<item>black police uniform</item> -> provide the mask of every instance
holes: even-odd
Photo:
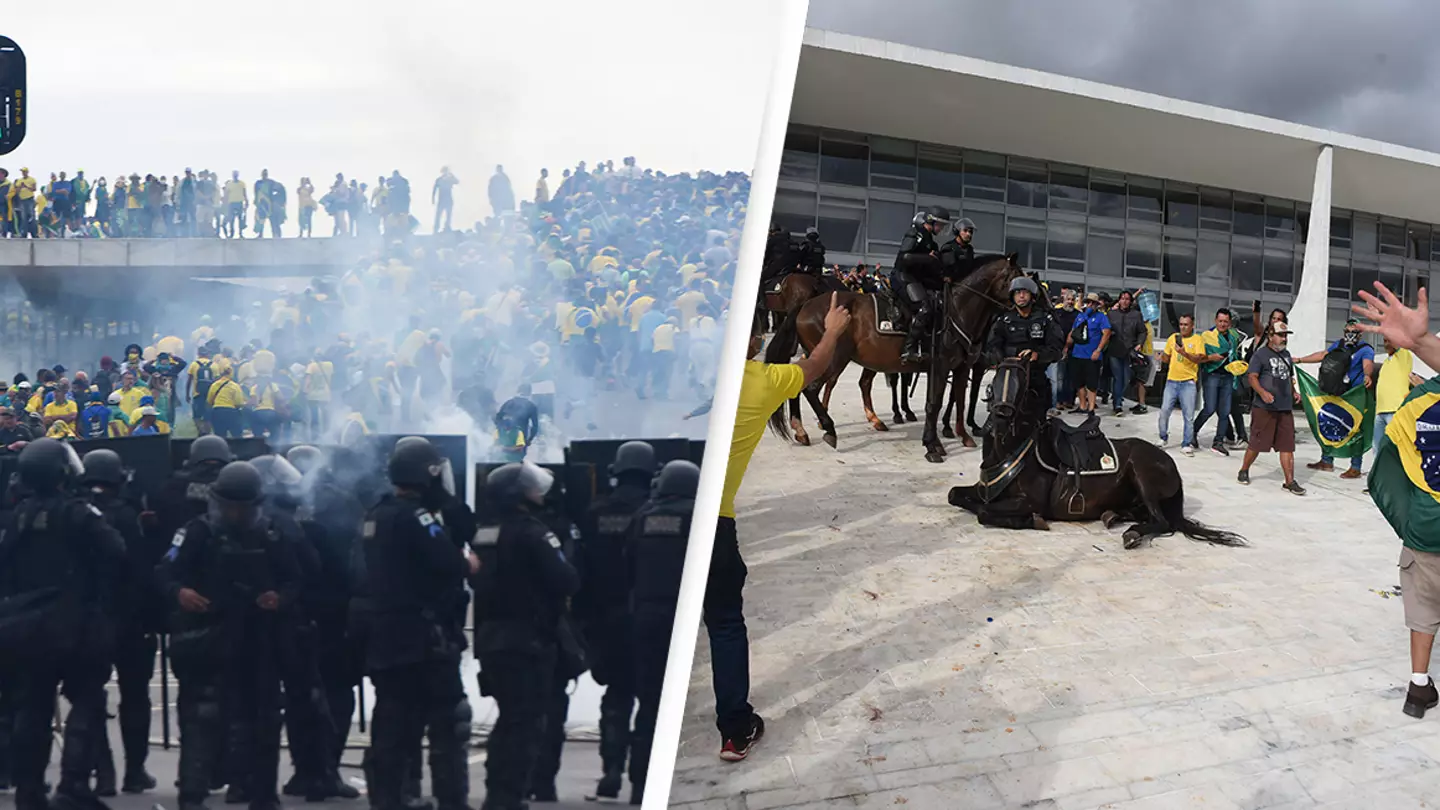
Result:
[[[972,268],[975,253],[973,244],[952,239],[940,247],[939,254],[943,268],[944,280],[954,283],[962,282]]]
[[[600,707],[600,753],[604,775],[601,794],[612,797],[618,794],[629,752],[635,695],[628,563],[626,549],[632,519],[649,498],[648,473],[624,473],[615,489],[594,501],[580,525],[581,539],[578,561],[582,583],[573,605],[575,615],[582,618],[582,632],[585,637],[592,677],[605,688]]]
[[[1050,365],[1059,360],[1064,348],[1065,333],[1048,310],[1032,307],[1027,316],[1014,309],[1003,312],[993,323],[985,345],[985,362],[992,367],[1004,359],[1017,356],[1021,351],[1031,350],[1037,355],[1029,364],[1029,410],[1037,417],[1047,411],[1051,400],[1051,385],[1045,372]]]
[[[179,683],[178,709],[182,740],[179,767],[179,797],[182,808],[200,807],[208,794],[217,757],[224,751],[230,788],[247,799],[252,808],[274,808],[278,803],[278,778],[281,719],[281,633],[286,614],[296,608],[301,574],[293,546],[267,518],[241,530],[227,527],[206,517],[191,520],[177,533],[158,573],[171,609],[169,654]],[[188,613],[179,607],[178,592],[188,587],[210,602],[204,613]],[[279,595],[279,610],[270,612],[257,606],[256,599],[268,591]]]
[[[631,529],[630,546],[636,691],[639,703],[636,719],[630,768],[630,779],[637,798],[643,795],[685,557],[694,502],[690,497],[659,497],[645,504],[637,514]]]
[[[554,683],[560,665],[561,625],[567,601],[579,588],[579,574],[565,557],[559,537],[526,507],[510,507],[497,532],[476,537],[481,566],[475,581],[475,651],[481,667],[479,682],[482,694],[495,698],[499,713],[488,744],[486,808],[517,808],[530,789],[546,717],[553,713]]]
[[[10,665],[6,690],[14,689],[14,722],[11,773],[16,789],[16,810],[46,809],[45,771],[48,763],[58,687],[62,686],[71,708],[65,726],[59,781],[54,808],[74,802],[96,804],[90,781],[105,720],[105,690],[114,640],[113,614],[126,563],[123,540],[94,507],[80,499],[54,491],[31,497],[20,503],[0,534],[0,599],[52,589],[58,594],[51,608],[31,613],[33,636],[15,646],[0,650],[0,657]]]
[[[581,642],[574,615],[567,609],[560,614],[555,670],[551,679],[549,693],[545,701],[545,711],[540,740],[526,795],[536,802],[557,801],[556,780],[560,770],[566,735],[565,726],[570,704],[569,684],[588,670],[587,654]],[[561,541],[561,553],[566,560],[578,560],[579,529],[563,514],[551,509],[543,509],[539,517]],[[581,572],[577,564],[577,575]]]
[[[470,568],[447,533],[440,516],[415,497],[388,495],[368,514],[362,533],[365,581],[363,588],[369,607],[365,664],[376,691],[372,736],[372,801],[379,810],[401,807],[405,777],[428,726],[430,743],[433,792],[441,810],[455,810],[467,806],[469,789],[467,752],[472,716],[460,677],[459,661],[466,644],[456,605]]]
[[[903,238],[892,276],[892,288],[910,307],[911,321],[905,345],[905,354],[909,355],[918,350],[925,334],[929,330],[932,317],[930,298],[925,291],[941,288],[944,267],[940,259],[931,253],[940,251],[933,234],[921,224],[913,224]]]

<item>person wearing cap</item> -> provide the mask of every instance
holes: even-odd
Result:
[[[1083,309],[1075,315],[1066,338],[1065,353],[1068,358],[1067,371],[1073,381],[1077,410],[1094,413],[1096,405],[1096,393],[1099,387],[1099,363],[1111,336],[1111,324],[1107,316],[1099,310],[1100,296],[1092,291],[1085,297]],[[1084,342],[1076,342],[1083,336]]]
[[[1343,351],[1349,354],[1349,367],[1343,380],[1346,389],[1363,384],[1368,389],[1374,389],[1375,351],[1369,343],[1364,342],[1358,320],[1352,318],[1347,321],[1340,339],[1332,343],[1325,349],[1294,359],[1295,364],[1320,363],[1330,352]],[[1348,480],[1361,477],[1363,455],[1351,456],[1349,468],[1339,476]],[[1334,468],[1334,457],[1322,453],[1320,460],[1305,465],[1310,469],[1322,472],[1331,472]]]
[[[132,436],[167,435],[171,433],[171,428],[168,423],[160,419],[158,410],[153,406],[144,406],[137,412],[138,420],[131,432]]]
[[[10,407],[12,406],[11,397],[11,393],[8,381],[0,380],[0,406]]]
[[[16,409],[10,406],[0,406],[0,451],[9,452],[19,452],[25,444],[34,439],[34,434],[29,428],[18,421],[16,414]]]
[[[1249,363],[1246,381],[1257,397],[1251,412],[1250,439],[1236,480],[1245,486],[1250,483],[1249,469],[1261,452],[1278,452],[1285,480],[1283,488],[1295,495],[1305,495],[1306,491],[1294,478],[1295,431],[1293,409],[1300,401],[1294,371],[1294,361],[1287,348],[1290,329],[1284,321],[1271,324],[1267,331],[1265,345],[1256,350]]]
[[[106,403],[106,397],[97,391],[89,394],[87,407],[78,415],[78,433],[82,439],[112,438],[126,435],[126,426],[122,420],[115,419],[112,410]]]
[[[42,422],[47,429],[52,428],[58,422],[67,424],[73,433],[74,424],[78,416],[78,405],[70,399],[70,387],[58,384],[53,391],[54,399],[43,407],[42,414]]]

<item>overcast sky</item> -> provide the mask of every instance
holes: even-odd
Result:
[[[1105,0],[913,0],[897,4],[858,0],[810,0],[808,25],[1022,66],[1259,114],[1440,152],[1440,50],[1434,43],[1440,27],[1440,3],[1424,0]]]
[[[642,165],[668,171],[751,170],[777,41],[769,0],[681,3],[659,0],[547,0],[543,3],[445,0],[251,0],[238,4],[197,3],[191,0],[24,2],[6,2],[0,32],[16,40],[27,54],[31,102],[26,142],[0,164],[13,172],[24,164],[45,181],[51,171],[85,169],[91,179],[135,172],[170,175],[209,167],[227,177],[232,168],[252,182],[265,167],[292,191],[303,174],[323,192],[338,171],[368,182],[397,168],[411,180],[422,231],[429,231],[429,190],[441,166],[449,164],[462,182],[456,193],[456,226],[490,214],[483,190],[496,164],[504,164],[518,194],[528,200],[542,165],[555,177],[578,162],[635,155]],[[739,42],[748,58],[734,58]]]

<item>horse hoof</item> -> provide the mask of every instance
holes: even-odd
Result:
[[[1141,545],[1145,539],[1139,532],[1131,530],[1124,533],[1122,537],[1125,549],[1134,549]]]
[[[942,436],[947,439],[954,439],[955,435],[954,431],[948,426],[947,426],[942,429]]]
[[[837,447],[837,436],[833,433],[827,433],[823,435],[823,441],[833,449]]]
[[[801,433],[797,433],[795,436],[795,442],[799,445],[808,447],[811,443],[808,435]]]
[[[966,448],[975,448],[977,445],[974,439],[967,435],[963,440],[963,446]]]
[[[1038,515],[1034,515],[1032,519],[1032,528],[1035,530],[1046,531],[1050,530],[1050,525],[1044,518]]]
[[[906,420],[910,422],[914,422],[918,421],[918,417],[912,412],[907,411],[905,414]]]
[[[927,451],[925,457],[928,462],[935,463],[941,463],[945,460],[945,456],[942,450],[932,450]]]
[[[889,428],[882,420],[877,419],[872,422],[873,429],[879,432],[888,432]]]
[[[1102,523],[1106,529],[1111,529],[1120,521],[1120,517],[1115,511],[1106,511],[1101,517]]]

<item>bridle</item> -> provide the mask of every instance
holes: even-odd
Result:
[[[1013,402],[991,402],[988,407],[992,416],[997,416],[1007,423],[1007,436],[1015,436],[1018,422],[1016,418],[1023,410],[1031,393],[1028,385],[1030,361],[1016,358],[1003,360],[997,367],[990,387],[992,392],[1004,396],[1007,391],[1013,389],[1017,392]]]
[[[978,274],[972,274],[965,279],[953,290],[946,290],[945,311],[945,318],[948,323],[965,342],[965,351],[967,355],[977,346],[976,340],[961,328],[959,320],[951,311],[950,302],[955,295],[963,293],[965,298],[979,297],[1003,311],[1011,306],[1011,304],[990,293],[987,286],[994,281],[987,281],[986,286],[971,283],[978,278]],[[1004,263],[1007,271],[1011,270],[1012,264],[1007,257]]]

